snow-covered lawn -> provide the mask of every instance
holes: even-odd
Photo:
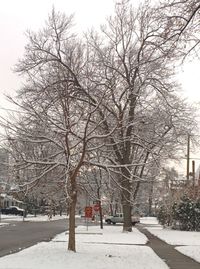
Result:
[[[104,245],[96,245],[80,243],[78,253],[67,252],[66,247],[67,249],[66,243],[60,242],[56,242],[44,243],[44,242],[24,250],[16,254],[14,254],[0,258],[0,269],[36,269],[66,269],[86,269],[105,269],[120,269],[124,268],[129,269],[133,268],[142,269],[165,269],[169,268],[159,259],[149,247],[134,246]]]
[[[27,215],[27,218],[26,216],[25,221],[33,221],[31,222],[36,221],[49,221],[49,220],[48,216],[46,215],[37,215],[36,217],[33,215]],[[50,220],[52,221],[54,220],[65,219],[68,217],[65,215],[61,215],[63,216],[57,215],[55,216],[53,216]]]
[[[89,226],[87,231],[87,226],[79,226],[76,230],[76,241],[79,242],[86,243],[90,243],[94,244],[95,243],[100,244],[98,243],[111,244],[139,244],[143,245],[147,243],[147,239],[145,235],[140,232],[135,228],[133,228],[133,232],[131,233],[123,233],[122,231],[122,227],[120,224],[119,226],[115,225],[109,226],[105,225],[103,230],[96,226]],[[67,237],[65,233],[57,236],[53,239],[54,243],[56,241],[63,241],[63,238],[66,242],[67,241]]]
[[[28,222],[37,222],[52,221],[61,219],[65,219],[69,217],[65,215],[61,216],[59,215],[53,216],[51,220],[50,221],[47,215],[38,215],[36,216],[28,214],[26,218],[21,217],[23,216],[11,215],[7,215],[1,214],[0,223],[0,227],[11,224],[6,222],[8,221],[23,222],[21,221]],[[80,216],[77,216],[77,218],[80,218]]]
[[[162,240],[172,245],[180,245],[177,247],[175,247],[176,249],[185,255],[186,255],[192,258],[198,262],[200,262],[200,232],[182,231],[167,229],[163,229],[161,226],[157,225],[153,226],[155,227],[148,227],[147,229],[153,234]]]
[[[169,244],[174,245],[199,245],[200,247],[200,232],[182,231],[167,229],[162,229],[164,228],[157,226],[159,227],[155,227],[147,228],[150,232],[161,239]]]
[[[176,247],[176,249],[185,255],[186,255],[192,258],[198,262],[200,263],[200,243],[199,246],[188,246]],[[199,267],[200,269],[200,266]]]
[[[10,224],[8,223],[2,222],[4,223],[0,223],[0,227]]]
[[[153,217],[141,217],[140,219],[140,223],[145,224],[155,225],[159,225],[158,222],[157,218]]]
[[[21,217],[23,216],[11,215],[7,215],[1,214],[1,221],[4,222],[5,220],[12,221],[49,221],[49,219],[47,215],[38,215],[36,216],[28,214],[26,218]],[[67,217],[66,215],[60,216],[61,215],[57,215],[52,217],[51,221],[61,219],[66,219]]]
[[[132,245],[135,244],[145,244],[147,238],[135,228],[133,229],[133,233],[122,233],[122,226],[105,226],[102,231],[98,226],[89,226],[88,229],[84,226],[78,227],[76,231],[77,243],[77,252],[75,253],[67,251],[67,234],[65,233],[58,235],[50,242],[43,242],[15,254],[13,254],[0,258],[0,269],[48,269],[75,269],[95,269],[122,269],[120,268],[129,269],[168,269],[168,266],[153,252],[151,248],[144,246]]]

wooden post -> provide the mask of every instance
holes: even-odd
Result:
[[[193,159],[192,164],[192,169],[193,183],[192,181],[193,185],[193,189],[195,186],[195,162]]]
[[[189,183],[189,169],[190,155],[190,136],[188,133],[187,147],[187,183]]]

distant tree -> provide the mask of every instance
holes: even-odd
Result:
[[[168,226],[172,225],[173,221],[173,208],[174,204],[178,202],[180,199],[184,190],[184,184],[178,178],[178,172],[173,168],[166,167],[162,169],[162,172],[160,178],[160,188],[162,188],[160,195],[158,206],[158,210],[157,215],[158,213],[158,218],[163,215],[165,211],[165,223],[161,223],[164,225],[168,225]]]

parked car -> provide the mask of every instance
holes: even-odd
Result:
[[[3,214],[9,215],[7,214],[18,215],[23,216],[24,214],[24,209],[22,209],[16,206],[12,206],[7,208],[2,208],[1,211],[2,215]]]
[[[110,224],[123,223],[124,221],[123,213],[116,213],[115,215],[111,216],[106,216],[105,218],[105,222],[108,224]],[[132,221],[132,225],[134,226],[135,224],[140,222],[140,218],[137,216],[133,216],[131,217]]]

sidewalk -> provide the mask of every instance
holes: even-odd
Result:
[[[188,257],[182,254],[175,249],[174,250],[175,246],[170,245],[166,243],[150,233],[150,232],[146,230],[144,226],[141,224],[137,226],[138,230],[143,233],[147,237],[149,241],[147,244],[147,246],[151,247],[154,251],[162,260],[166,262],[166,263],[170,268],[171,269],[200,269],[200,263],[199,263]]]

